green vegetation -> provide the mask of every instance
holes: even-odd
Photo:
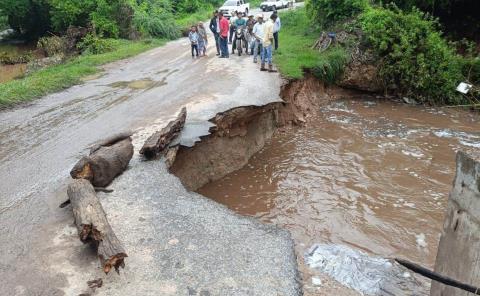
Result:
[[[357,15],[366,9],[368,5],[368,0],[339,0],[335,1],[329,0],[310,0],[306,2],[306,7],[309,15],[311,19],[323,27],[332,25],[340,21],[348,19]]]
[[[26,101],[70,86],[79,82],[82,77],[97,72],[99,65],[132,56],[144,51],[164,44],[166,39],[173,39],[180,36],[182,26],[186,26],[209,18],[216,7],[221,4],[223,0],[81,0],[0,0],[0,28],[10,27],[16,30],[23,38],[37,41],[38,47],[49,56],[67,53],[73,49],[67,47],[66,39],[62,37],[70,26],[89,28],[89,32],[76,46],[82,55],[69,59],[65,64],[52,66],[30,73],[23,78],[0,84],[0,107],[8,106],[18,102]],[[0,55],[0,62],[6,63],[29,62],[33,56],[30,52],[17,54],[2,51]],[[126,39],[143,40],[133,42]]]
[[[213,10],[214,12],[220,6],[206,5],[205,5],[196,12],[197,13],[192,14],[184,13],[180,15],[179,16],[176,20],[176,24],[182,28],[182,29],[186,29],[190,28],[190,26],[198,24],[200,22],[204,22],[212,18],[213,14]],[[204,25],[206,25],[206,27],[208,27],[208,23]]]
[[[8,19],[4,12],[1,9],[0,12],[0,31],[2,31],[8,28]]]
[[[282,45],[276,53],[274,57],[277,67],[284,76],[294,79],[302,78],[305,70],[311,71],[314,75],[327,82],[332,83],[339,77],[342,72],[345,65],[348,61],[348,56],[345,49],[338,47],[332,48],[320,54],[318,50],[312,49],[312,46],[320,34],[320,30],[311,24],[303,7],[294,11],[283,12],[281,15],[283,25],[282,36]]]
[[[441,23],[429,14],[414,7],[417,6],[426,10],[431,9],[435,13],[446,12],[447,8],[454,11],[451,1],[415,0],[393,0],[398,6],[394,4],[383,5],[381,1],[357,0],[306,0],[306,11],[302,9],[282,14],[283,25],[281,49],[274,58],[281,72],[286,76],[292,78],[301,78],[305,69],[327,82],[332,83],[339,77],[350,56],[351,48],[361,48],[372,51],[376,55],[379,67],[379,76],[388,91],[413,98],[425,103],[456,104],[466,103],[467,99],[455,91],[457,84],[464,80],[478,85],[480,77],[480,60],[478,52],[478,46],[474,43],[463,40],[454,44],[446,40],[441,31],[447,22]],[[337,31],[347,31],[347,40],[340,43],[324,52],[310,49],[322,32]],[[459,3],[471,3],[471,0],[455,0]],[[479,22],[473,21],[473,27],[477,26]],[[462,22],[458,19],[448,23]],[[457,49],[461,49],[462,55],[458,54]],[[467,18],[463,25],[473,18]],[[434,8],[434,1],[439,5]],[[472,11],[465,15],[472,15]]]
[[[175,19],[186,19],[180,23],[186,23],[191,19],[197,20],[211,14],[214,8],[221,4],[222,0],[93,0],[0,0],[0,10],[3,16],[7,16],[9,25],[27,38],[34,39],[43,36],[49,31],[60,35],[66,31],[69,26],[91,27],[97,35],[108,38],[125,38],[129,39],[142,37],[175,38],[179,36],[180,30]]]
[[[19,102],[28,101],[40,96],[63,89],[80,82],[82,77],[99,72],[98,66],[107,63],[136,55],[146,50],[163,45],[165,40],[154,39],[135,42],[124,40],[117,40],[115,49],[107,53],[95,55],[84,55],[76,57],[64,64],[49,67],[38,71],[26,76],[25,78],[0,84],[0,106],[5,107]]]
[[[404,95],[416,98],[423,102],[455,104],[460,103],[458,94],[455,90],[456,85],[463,79],[461,69],[460,58],[442,37],[436,26],[436,22],[417,10],[407,12],[394,8],[371,8],[361,16],[361,26],[369,42],[378,55],[382,58],[382,65],[379,73],[387,86],[393,86]]]
[[[376,0],[377,3],[388,3],[392,2],[400,8],[407,11],[417,8],[424,12],[428,13],[438,19],[442,25],[442,29],[453,39],[469,38],[475,40],[476,42],[480,41],[480,15],[478,5],[478,0],[386,0]]]

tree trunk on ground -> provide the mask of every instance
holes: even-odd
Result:
[[[131,137],[133,133],[129,131],[125,132],[119,133],[105,139],[99,141],[93,145],[91,147],[90,151],[90,155],[92,154],[104,146],[110,146],[116,143],[124,140]]]
[[[68,187],[67,192],[72,205],[75,222],[77,227],[80,240],[84,243],[90,243],[96,246],[98,255],[105,273],[109,273],[113,267],[119,273],[119,267],[124,267],[124,259],[127,255],[122,245],[116,236],[109,224],[102,206],[97,197],[94,189],[88,180],[81,179],[71,181]]]
[[[140,154],[144,155],[148,159],[152,158],[164,152],[164,151],[172,141],[179,135],[183,128],[185,123],[186,117],[186,109],[184,106],[181,111],[175,120],[171,121],[166,127],[159,131],[155,133],[147,139],[144,145],[140,151]]]
[[[126,134],[121,134],[107,139],[92,147],[90,155],[82,158],[74,167],[70,173],[74,179],[86,179],[90,181],[94,187],[104,187],[110,184],[116,176],[120,175],[127,167],[133,155],[133,149],[132,140],[130,136]]]

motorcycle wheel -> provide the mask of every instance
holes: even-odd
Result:
[[[236,48],[238,53],[238,56],[241,56],[242,52],[242,47],[241,47],[242,45],[241,40],[237,40]]]

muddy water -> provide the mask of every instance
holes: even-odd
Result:
[[[6,82],[22,76],[24,75],[27,67],[27,64],[17,64],[13,65],[0,65],[0,83]]]
[[[241,214],[257,217],[263,221],[277,224],[292,231],[300,255],[314,243],[330,242],[349,245],[376,255],[405,257],[428,266],[433,266],[445,208],[454,173],[455,151],[459,149],[480,149],[479,115],[445,108],[440,109],[408,106],[400,103],[369,100],[345,100],[333,102],[323,108],[305,128],[293,128],[276,134],[269,145],[251,159],[246,167],[200,189],[200,193],[226,205]]]
[[[18,63],[20,64],[8,65],[0,64],[0,83],[2,83],[21,77],[25,74],[27,67],[27,63]],[[31,51],[35,49],[35,44],[4,44],[0,43],[0,54],[5,53],[8,55],[13,55],[22,54]],[[34,56],[41,57],[37,52]]]

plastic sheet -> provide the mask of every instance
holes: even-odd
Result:
[[[316,244],[305,255],[305,261],[309,267],[316,269],[328,275],[342,284],[359,292],[364,295],[370,295],[374,296],[381,295],[393,295],[397,296],[406,295],[429,295],[429,285],[428,281],[419,278],[409,271],[392,260],[376,257],[372,257],[360,251],[342,245],[322,244]]]

